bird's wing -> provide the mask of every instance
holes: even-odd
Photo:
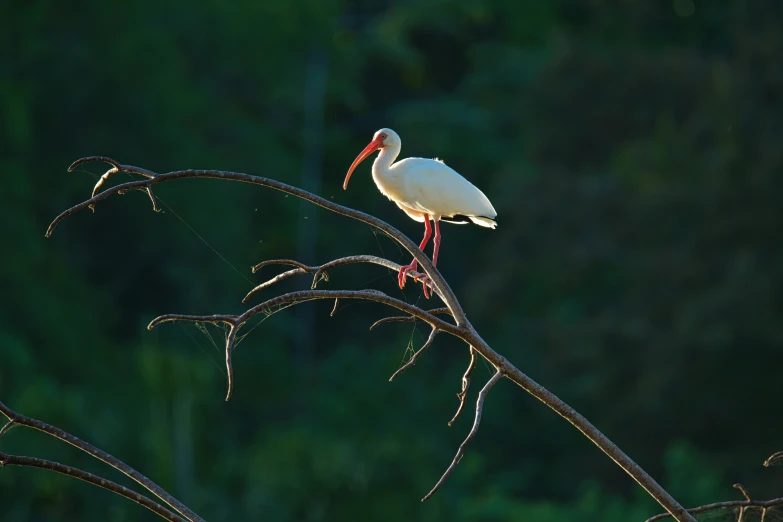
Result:
[[[449,217],[457,215],[485,217],[493,220],[497,214],[491,203],[484,193],[455,171],[440,161],[420,158],[409,158],[399,162],[400,173],[404,178],[404,195],[407,205],[417,210],[439,217]]]

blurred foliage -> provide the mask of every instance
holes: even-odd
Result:
[[[295,310],[284,311],[260,325],[236,349],[237,387],[233,400],[224,404],[223,330],[168,326],[148,332],[144,325],[157,314],[237,312],[246,290],[272,272],[252,276],[247,268],[262,259],[297,256],[304,219],[315,233],[317,261],[357,252],[409,261],[391,241],[361,225],[257,187],[193,179],[159,187],[165,213],[154,214],[141,193],[114,198],[63,223],[50,241],[42,235],[54,215],[87,196],[100,169],[64,171],[77,157],[98,154],[161,172],[189,167],[237,170],[299,184],[307,173],[308,71],[315,53],[325,57],[324,125],[314,133],[323,152],[320,195],[380,216],[418,240],[421,230],[374,189],[366,165],[346,193],[339,188],[348,165],[378,127],[392,126],[404,139],[403,156],[441,156],[490,195],[499,213],[499,230],[445,227],[441,266],[479,331],[495,348],[588,417],[687,506],[739,497],[730,485],[741,480],[757,499],[781,495],[779,469],[761,469],[761,461],[782,445],[783,257],[779,184],[783,146],[782,3],[775,1],[661,2],[461,0],[248,2],[67,2],[40,0],[23,4],[4,2],[0,24],[0,161],[4,182],[0,197],[3,251],[0,262],[0,396],[10,406],[88,439],[148,475],[211,521],[246,520],[571,520],[611,522],[643,519],[661,510],[635,484],[565,422],[509,383],[496,387],[488,401],[481,431],[447,486],[425,505],[418,502],[440,476],[470,426],[470,413],[448,430],[468,349],[444,337],[415,369],[391,385],[386,381],[410,348],[423,342],[422,329],[398,324],[369,334],[364,329],[385,310],[347,303],[330,319],[330,303],[315,304],[311,336],[297,342],[297,329],[311,328]],[[142,508],[84,484],[35,469],[0,471],[3,521],[154,520]],[[124,480],[88,458],[40,434],[15,428],[1,440],[4,451],[55,459]],[[377,288],[419,303],[419,289],[397,290],[392,276],[378,268],[358,267],[332,273],[328,288]],[[478,364],[471,401],[489,371]]]

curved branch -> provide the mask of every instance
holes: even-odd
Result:
[[[783,462],[783,451],[780,451],[773,454],[764,461],[763,466],[767,467],[771,466],[776,465],[780,462]]]
[[[585,418],[553,394],[522,372],[489,346],[478,334],[468,320],[455,295],[445,280],[429,259],[414,242],[390,225],[375,217],[332,202],[303,190],[271,179],[239,173],[209,170],[185,170],[160,174],[136,167],[120,164],[106,157],[91,157],[78,160],[72,167],[91,161],[103,161],[111,164],[120,171],[139,174],[149,179],[121,184],[98,194],[89,199],[62,212],[49,226],[46,235],[50,236],[55,228],[63,219],[112,195],[135,189],[147,189],[156,184],[177,179],[196,178],[223,179],[255,184],[275,189],[311,202],[326,209],[372,226],[388,235],[413,255],[433,282],[456,322],[456,326],[439,320],[443,324],[437,325],[432,322],[433,316],[419,309],[417,313],[429,315],[428,323],[458,337],[470,345],[505,376],[542,402],[574,426],[617,464],[660,504],[680,522],[686,521],[695,522],[694,518],[649,475]],[[356,298],[367,299],[368,290],[359,297],[344,296],[339,292],[332,292],[331,298]],[[381,293],[374,294],[385,296],[385,305],[395,301]],[[391,304],[405,312],[410,312],[397,304]],[[308,300],[300,293],[295,293],[302,300]],[[236,319],[245,318],[249,311]],[[231,360],[229,348],[227,359]]]
[[[399,375],[414,365],[425,351],[431,346],[436,336],[439,331],[437,328],[433,328],[427,340],[423,346],[417,351],[414,354],[411,358],[390,377],[389,382],[391,382]]]
[[[174,522],[186,522],[186,520],[167,509],[161,505],[138,493],[114,482],[76,468],[68,466],[55,462],[36,458],[10,455],[0,452],[0,466],[14,466],[40,468],[70,476],[97,486],[129,499],[143,506],[167,520]]]
[[[121,472],[145,488],[182,515],[190,522],[206,522],[186,506],[148,478],[120,460],[88,443],[56,427],[35,419],[30,418],[13,411],[0,401],[0,412],[16,424],[38,430],[70,444]]]
[[[313,274],[311,289],[315,289],[322,278],[328,280],[327,274],[328,270],[345,265],[361,263],[373,264],[385,267],[396,272],[400,270],[400,265],[381,257],[369,255],[353,255],[333,260],[318,266],[309,266],[294,260],[284,259],[267,260],[252,267],[252,272],[256,273],[263,267],[274,265],[283,265],[297,267],[280,274],[256,286],[244,297],[242,303],[246,302],[258,292],[290,277],[307,274]],[[407,275],[413,279],[423,276],[420,272],[411,271]],[[435,292],[443,299],[436,287]],[[445,313],[450,313],[447,307]]]
[[[423,502],[429,499],[441,486],[451,474],[461,459],[467,446],[477,434],[481,419],[485,400],[488,393],[491,389],[500,379],[503,376],[501,371],[496,371],[480,392],[477,401],[474,423],[467,437],[459,447],[454,459],[440,479],[433,488],[422,500]]]
[[[464,408],[466,398],[471,379],[472,372],[475,367],[477,359],[476,355],[476,351],[471,345],[470,350],[470,361],[468,367],[465,372],[462,379],[462,387],[461,392],[456,395],[460,401],[458,408],[453,418],[448,422],[448,426],[450,426],[457,420]]]
[[[369,330],[373,330],[377,327],[385,324],[397,322],[415,322],[416,318],[412,316],[393,316],[389,317],[383,318],[374,323],[370,326]]]
[[[102,162],[109,163],[119,171],[138,174],[148,179],[124,183],[94,195],[89,199],[66,210],[56,217],[49,226],[45,235],[49,238],[58,224],[72,214],[86,208],[93,208],[94,204],[107,198],[111,195],[135,189],[149,189],[153,185],[178,179],[193,178],[224,179],[259,185],[275,189],[311,202],[326,209],[367,224],[384,232],[406,249],[421,265],[425,273],[429,275],[435,286],[440,292],[442,298],[453,314],[457,323],[461,325],[467,321],[465,314],[455,295],[443,277],[431,261],[412,240],[387,223],[371,215],[338,204],[304,190],[272,179],[241,173],[225,171],[191,169],[159,174],[138,167],[121,164],[107,157],[95,156],[80,159],[73,163],[69,170],[87,162]]]

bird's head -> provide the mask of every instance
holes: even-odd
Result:
[[[348,183],[353,172],[358,165],[375,151],[388,147],[392,147],[399,146],[400,141],[399,137],[392,129],[384,128],[377,131],[374,135],[373,139],[356,158],[351,165],[348,172],[343,185],[344,190],[347,189]]]

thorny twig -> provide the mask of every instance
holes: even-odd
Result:
[[[175,522],[187,522],[185,519],[146,497],[126,487],[88,472],[56,462],[30,457],[10,455],[0,451],[0,466],[14,466],[39,468],[63,474],[92,484],[122,496],[143,506],[165,519]]]
[[[0,412],[15,424],[38,430],[70,444],[121,472],[145,488],[182,515],[187,520],[191,522],[205,522],[202,518],[155,483],[122,461],[61,429],[38,420],[19,414],[0,402]]]
[[[405,248],[417,261],[453,317],[455,324],[450,324],[419,308],[391,298],[382,293],[367,290],[359,292],[309,290],[318,293],[294,292],[271,299],[239,316],[209,316],[215,321],[227,323],[231,326],[226,352],[227,365],[231,365],[230,360],[233,337],[249,317],[258,312],[273,313],[271,307],[286,303],[295,304],[315,299],[355,298],[373,301],[391,306],[426,322],[432,327],[460,338],[498,370],[492,381],[493,385],[501,376],[510,379],[573,425],[617,464],[680,522],[695,522],[694,518],[649,475],[583,416],[513,365],[485,342],[471,324],[451,288],[431,261],[412,240],[387,223],[368,214],[340,205],[301,189],[267,178],[241,173],[211,170],[184,170],[159,174],[135,166],[123,165],[107,157],[88,157],[76,161],[69,170],[84,163],[97,161],[109,163],[116,171],[138,174],[148,179],[124,183],[99,193],[98,190],[105,180],[98,181],[91,198],[64,211],[50,224],[45,236],[50,236],[58,224],[67,217],[113,195],[137,189],[150,190],[153,185],[178,179],[195,178],[221,179],[249,183],[275,189],[311,202],[326,209],[369,225],[381,231]],[[180,320],[198,320],[193,316],[169,315],[153,320],[150,327],[165,321]],[[297,264],[292,272],[309,273],[306,265]],[[486,385],[480,396],[482,403],[488,389]],[[468,440],[459,448],[462,453]],[[112,172],[105,174],[104,178],[111,176]],[[281,274],[275,282],[283,279]],[[444,481],[443,477],[435,489]]]

